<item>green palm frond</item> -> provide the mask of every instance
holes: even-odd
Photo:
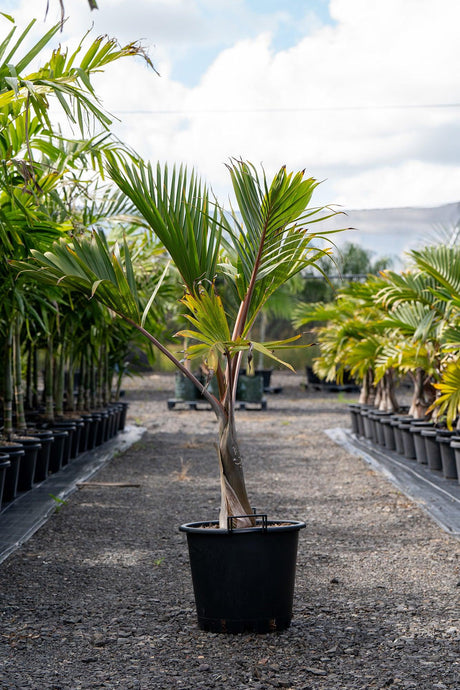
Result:
[[[82,132],[85,132],[88,114],[106,128],[111,124],[111,120],[101,107],[95,94],[91,81],[92,75],[100,71],[112,62],[126,56],[141,55],[152,68],[154,66],[139,44],[133,43],[120,47],[116,40],[105,37],[98,37],[86,48],[83,40],[72,54],[59,48],[53,51],[49,60],[35,72],[27,73],[31,65],[60,29],[61,24],[57,23],[45,34],[23,55],[15,61],[16,55],[25,43],[36,21],[34,18],[17,38],[15,24],[0,45],[0,123],[7,121],[11,113],[26,105],[32,109],[36,117],[49,125],[48,108],[50,94],[54,96],[70,121],[78,123]]]
[[[69,289],[84,293],[89,298],[94,297],[97,292],[97,300],[116,313],[136,324],[141,324],[141,312],[133,270],[130,259],[128,248],[124,246],[124,262],[117,247],[110,251],[103,233],[95,231],[90,238],[74,239],[71,245],[64,238],[58,243],[54,243],[51,251],[43,253],[36,250],[31,251],[36,267],[29,263],[13,261],[12,265],[21,271],[21,274],[50,285],[58,284]]]
[[[460,411],[460,363],[458,359],[447,364],[444,371],[440,382],[434,384],[435,388],[440,392],[440,395],[433,404],[432,409],[439,408],[439,414],[446,414],[447,425],[451,428]]]
[[[330,209],[309,209],[312,194],[319,183],[312,178],[304,179],[304,173],[287,173],[283,166],[269,185],[264,173],[261,178],[252,164],[234,159],[228,167],[242,223],[233,212],[233,224],[224,216],[223,221],[237,255],[236,281],[240,300],[246,300],[245,326],[239,332],[249,329],[256,315],[273,292],[307,266],[316,263],[328,250],[314,246],[313,241],[319,237],[306,226],[337,214]]]
[[[208,191],[205,186],[194,173],[188,174],[186,167],[173,168],[171,173],[166,165],[163,171],[159,164],[155,170],[150,163],[144,163],[140,158],[128,163],[125,157],[109,156],[108,172],[121,191],[128,197],[154,233],[160,240],[172,258],[189,292],[193,293],[198,289],[200,281],[212,283],[216,274],[220,250],[221,232],[217,209],[210,204]]]

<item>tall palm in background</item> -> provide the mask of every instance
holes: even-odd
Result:
[[[73,228],[67,216],[58,218],[54,212],[60,191],[73,182],[70,170],[83,167],[85,158],[94,166],[101,168],[104,149],[111,146],[106,133],[111,121],[100,105],[91,83],[92,75],[122,57],[144,53],[135,43],[120,48],[114,39],[98,38],[87,46],[82,42],[72,54],[58,47],[40,68],[33,67],[35,60],[41,58],[46,47],[59,30],[59,23],[54,26],[28,49],[23,50],[35,22],[33,19],[21,33],[10,15],[0,13],[0,23],[8,28],[0,44],[0,320],[5,337],[1,345],[2,366],[0,380],[0,391],[4,407],[5,431],[8,436],[12,432],[13,368],[13,342],[19,349],[18,338],[27,315],[27,292],[21,284],[15,282],[10,261],[23,259],[33,247],[43,251],[56,239]],[[60,105],[64,120],[78,124],[82,138],[66,144],[59,132],[59,126],[51,122],[49,111],[52,98]],[[21,360],[16,356],[17,369]]]

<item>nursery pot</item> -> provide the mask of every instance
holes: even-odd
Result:
[[[460,439],[455,438],[455,440],[451,440],[451,447],[454,453],[455,461],[456,462],[457,476],[458,481],[460,484]]]
[[[1,511],[3,496],[3,492],[5,480],[6,471],[11,467],[11,463],[9,459],[9,454],[0,453],[0,509]]]
[[[191,401],[196,399],[198,394],[197,389],[195,385],[190,379],[180,372],[175,372],[175,398],[179,400]]]
[[[375,410],[372,413],[372,419],[374,420],[374,424],[375,442],[379,445],[384,447],[386,446],[384,424],[382,423],[391,417],[392,412],[387,411]]]
[[[398,427],[401,433],[402,440],[403,446],[403,453],[406,458],[411,459],[416,459],[414,440],[410,430],[411,428],[411,419],[399,422]]]
[[[436,438],[440,445],[440,449],[443,475],[446,479],[458,479],[456,462],[454,450],[450,444],[452,440],[458,440],[458,437],[452,432],[446,431],[438,432],[438,433]]]
[[[53,424],[53,432],[63,431],[67,431],[67,437],[65,437],[64,447],[62,461],[62,467],[68,464],[72,458],[72,451],[74,447],[73,442],[74,437],[77,433],[77,427],[75,422],[69,421],[54,421]]]
[[[230,518],[227,529],[218,528],[218,522],[199,522],[182,525],[179,529],[187,534],[192,579],[199,627],[206,631],[224,633],[241,633],[247,631],[262,633],[274,632],[288,628],[291,623],[299,529],[305,528],[305,523],[297,521],[272,522],[264,514],[256,527],[232,529]]]
[[[78,452],[81,453],[85,452],[88,448],[89,444],[90,431],[93,423],[92,415],[86,413],[81,415],[83,422],[83,426],[81,430],[79,444]]]
[[[28,491],[32,489],[35,479],[35,472],[38,453],[41,448],[41,444],[38,438],[30,437],[17,437],[17,441],[24,449],[24,455],[21,460],[17,488],[18,492]]]
[[[59,429],[52,430],[53,442],[50,449],[50,453],[48,469],[49,473],[54,473],[58,472],[62,469],[64,453],[69,434],[67,430]]]
[[[238,376],[236,395],[237,400],[247,402],[260,402],[263,397],[263,379],[259,376],[249,376],[241,374]]]
[[[38,450],[35,468],[34,483],[40,482],[46,479],[48,475],[51,447],[54,440],[53,434],[51,430],[37,429],[29,429],[27,432],[30,437],[35,437],[40,444],[40,449]]]
[[[23,446],[19,444],[10,443],[0,444],[0,453],[8,455],[10,462],[10,466],[6,468],[5,478],[3,492],[3,503],[9,502],[15,499],[17,495],[17,490],[20,467],[21,461],[25,454]]]
[[[412,422],[410,429],[413,439],[414,446],[416,459],[419,464],[428,464],[428,457],[426,451],[425,437],[421,435],[424,429],[429,429],[434,426],[432,422],[423,422],[419,423],[415,422]]]
[[[350,413],[351,423],[352,432],[357,435],[360,435],[358,420],[358,416],[360,413],[360,405],[356,403],[349,403],[348,408]]]
[[[373,440],[373,425],[372,421],[369,416],[371,411],[371,408],[363,408],[361,412],[363,423],[363,430],[365,439]]]
[[[118,429],[118,431],[123,431],[125,427],[128,408],[129,407],[129,403],[125,401],[120,401],[118,404],[120,405],[121,411]]]
[[[389,450],[394,450],[396,449],[394,429],[392,425],[391,415],[385,417],[381,419],[381,424],[383,429],[384,439],[384,443],[385,447]]]
[[[428,465],[430,470],[435,471],[442,471],[442,462],[441,458],[440,445],[437,439],[438,429],[434,428],[425,428],[421,430],[421,435],[425,443],[425,451]]]

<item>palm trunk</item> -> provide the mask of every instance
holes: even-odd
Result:
[[[64,381],[65,372],[64,361],[64,345],[61,343],[57,351],[57,355],[55,363],[55,394],[56,416],[61,417],[64,415],[64,392],[65,388]]]
[[[409,414],[411,414],[416,418],[424,418],[427,414],[428,410],[434,401],[436,396],[436,391],[430,380],[429,380],[425,371],[419,367],[411,376],[414,384],[414,390]]]
[[[233,413],[230,413],[228,417],[220,420],[218,453],[221,477],[221,507],[219,521],[220,527],[226,529],[228,517],[240,515],[252,516],[252,509],[248,498],[244,480],[242,460],[237,439]],[[251,517],[244,519],[236,520],[237,526],[252,526],[255,520]]]
[[[22,377],[21,344],[20,339],[21,321],[20,317],[16,317],[14,325],[13,352],[14,352],[14,380],[16,409],[16,427],[18,431],[23,432],[26,430],[26,423],[24,405],[24,397]]]
[[[53,339],[51,335],[48,335],[47,340],[47,346],[45,358],[45,416],[47,420],[52,421],[54,420],[54,408],[53,385],[53,365],[54,361],[53,352]]]
[[[4,433],[7,439],[11,437],[13,430],[13,385],[12,362],[12,349],[13,339],[12,324],[8,329],[5,345],[4,380],[4,398],[3,402],[4,424]]]
[[[75,411],[74,390],[74,364],[71,352],[67,358],[67,376],[66,399],[66,409],[71,412]]]

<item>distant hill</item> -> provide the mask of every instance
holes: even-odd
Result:
[[[345,242],[353,242],[373,252],[373,257],[389,256],[393,258],[393,268],[400,268],[404,263],[404,252],[419,247],[439,241],[446,231],[451,231],[460,221],[460,201],[436,207],[416,207],[362,210],[350,210],[332,219],[321,224],[324,228],[337,228],[350,227],[354,229],[336,235],[333,239],[339,247]]]

